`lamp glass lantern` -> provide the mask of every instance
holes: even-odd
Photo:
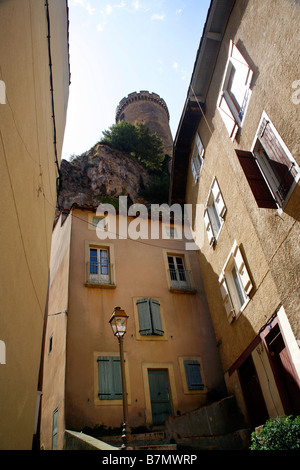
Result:
[[[121,307],[116,307],[113,312],[109,322],[112,328],[113,334],[118,337],[123,337],[125,334],[127,330],[127,322],[128,316],[125,311],[120,308]]]

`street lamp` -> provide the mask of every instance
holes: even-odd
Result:
[[[128,317],[124,310],[119,307],[115,307],[109,322],[112,328],[113,334],[118,338],[120,355],[122,386],[123,410],[123,422],[122,437],[123,443],[120,449],[126,450],[130,450],[134,448],[130,444],[130,430],[128,426],[128,413],[127,392],[125,372],[124,359],[123,342],[123,338],[126,332],[127,328],[127,321]]]

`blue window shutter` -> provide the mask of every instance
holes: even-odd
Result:
[[[113,398],[114,399],[122,399],[122,381],[121,372],[120,357],[111,357],[112,371],[113,393],[112,392]]]
[[[157,300],[151,299],[150,300],[151,315],[152,319],[153,333],[154,334],[162,336],[164,333],[162,326],[161,319],[160,307],[160,303]]]
[[[151,335],[152,333],[151,314],[149,302],[149,299],[145,298],[146,299],[139,299],[137,302],[139,318],[139,324],[140,328],[139,331],[141,335]]]
[[[204,386],[201,375],[199,362],[195,360],[185,360],[184,363],[185,370],[186,374],[188,389],[191,390],[203,390]]]
[[[112,385],[111,362],[111,358],[109,357],[98,357],[98,366],[99,388],[99,393],[98,395],[100,399],[112,399],[113,389]]]

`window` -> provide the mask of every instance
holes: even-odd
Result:
[[[155,335],[162,336],[164,333],[162,325],[161,316],[160,305],[159,301],[154,299],[145,298],[137,300],[138,313],[139,321],[139,331],[140,335]]]
[[[253,287],[253,285],[240,249],[236,242],[235,242],[219,278],[219,283],[224,305],[230,324],[246,306],[249,300],[249,295]]]
[[[196,184],[200,175],[202,164],[203,162],[204,148],[198,133],[197,132],[191,162],[191,167],[194,181]]]
[[[230,41],[229,53],[225,72],[220,95],[218,101],[218,108],[225,125],[228,131],[230,137],[233,141],[238,130],[242,125],[244,119],[251,94],[251,90],[250,89],[253,72],[248,64],[234,43]]]
[[[210,189],[208,198],[204,212],[204,222],[210,246],[212,246],[216,241],[222,226],[224,222],[224,218],[226,211],[226,207],[219,187],[218,183],[216,179],[214,179]]]
[[[198,361],[196,360],[184,360],[184,365],[188,390],[203,390],[204,386],[201,374],[200,365]]]
[[[98,366],[98,373],[99,387],[98,398],[101,400],[122,400],[122,383],[121,372],[120,357],[116,356],[99,356],[97,360]]]
[[[57,409],[53,412],[52,427],[52,450],[56,450],[57,448],[58,427],[58,409]]]
[[[184,259],[183,256],[176,256],[168,255],[169,274],[171,282],[171,287],[176,289],[187,289],[191,288],[191,273],[185,269]]]
[[[236,150],[236,153],[257,204],[261,208],[272,208],[283,207],[296,184],[299,179],[300,173],[298,166],[273,125],[266,114],[264,112],[262,117],[255,140],[253,152],[240,150]]]
[[[53,345],[53,334],[52,334],[49,339],[49,348],[48,353],[49,355],[52,351]]]
[[[115,279],[113,259],[113,250],[111,245],[107,246],[103,246],[95,241],[90,243],[86,241],[85,243],[86,271],[86,286],[105,287],[115,287]]]

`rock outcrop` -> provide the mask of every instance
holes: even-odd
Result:
[[[129,203],[133,203],[141,201],[140,192],[145,189],[151,178],[150,172],[135,158],[123,152],[102,144],[97,144],[89,151],[80,156],[74,158],[73,161],[62,160],[60,170],[60,178],[58,192],[58,210],[69,210],[75,204],[81,207],[96,209],[101,202],[109,202],[116,199],[121,195],[128,196]]]

